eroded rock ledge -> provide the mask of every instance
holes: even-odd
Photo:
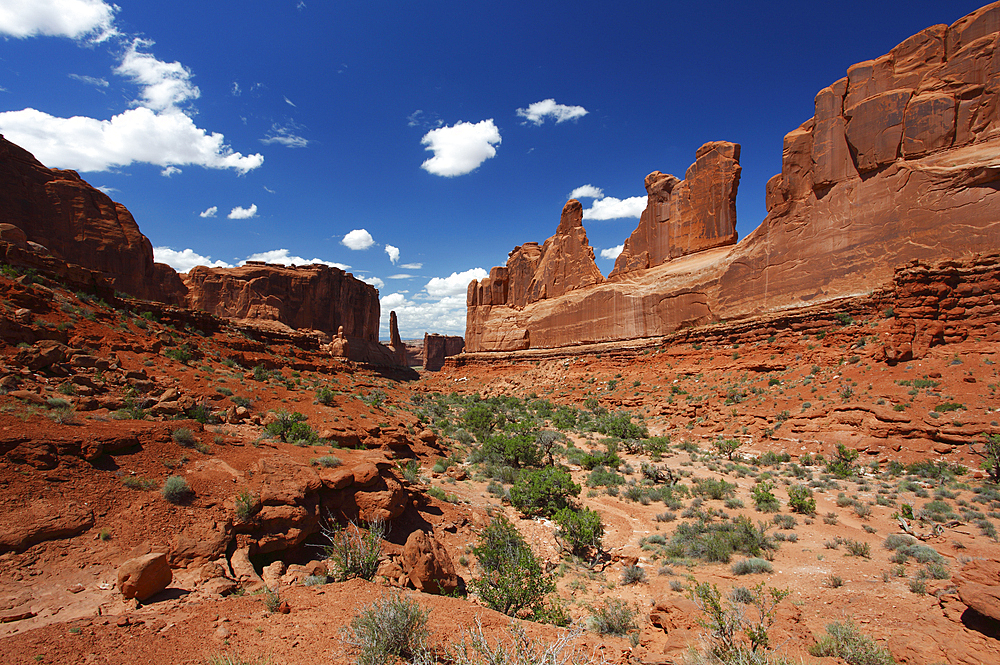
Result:
[[[662,336],[688,326],[749,317],[848,297],[890,285],[895,268],[913,260],[934,261],[993,251],[1000,245],[1000,116],[1000,51],[997,46],[1000,23],[1000,3],[993,3],[949,25],[935,25],[903,41],[887,55],[849,67],[847,75],[816,94],[814,116],[785,136],[781,172],[766,183],[767,216],[756,230],[735,245],[735,200],[739,179],[739,146],[713,142],[700,148],[684,182],[656,172],[647,177],[648,207],[607,280],[594,276],[582,225],[568,235],[563,223],[543,248],[531,242],[512,251],[506,267],[493,268],[488,279],[469,285],[466,344],[468,352],[497,352],[560,347]],[[561,268],[543,270],[543,263]]]

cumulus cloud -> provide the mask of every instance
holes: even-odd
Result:
[[[153,247],[154,261],[167,264],[179,273],[185,273],[196,266],[202,265],[210,267],[227,268],[233,267],[232,265],[220,260],[212,261],[210,257],[201,255],[190,249],[177,251],[165,246]]]
[[[360,279],[364,282],[373,286],[377,289],[381,290],[385,285],[384,281],[377,277],[373,276],[369,277],[361,277]]]
[[[573,199],[589,198],[600,199],[604,197],[603,190],[590,184],[588,184],[576,188],[571,192],[568,198]]]
[[[238,264],[243,265],[248,261],[259,261],[267,263],[285,265],[302,265],[321,264],[345,270],[349,270],[351,266],[342,263],[332,262],[317,258],[309,259],[291,255],[287,249],[277,249],[253,254]]]
[[[242,174],[259,167],[263,162],[263,156],[259,154],[245,156],[226,145],[224,135],[197,128],[191,118],[180,112],[157,113],[149,109],[142,107],[128,110],[107,120],[77,116],[62,119],[32,108],[0,113],[0,131],[6,138],[30,151],[47,167],[68,168],[83,172],[104,171],[137,163],[147,163],[163,167],[171,165],[195,165],[218,169],[234,169]]]
[[[309,140],[297,134],[298,126],[294,124],[286,126],[281,126],[274,124],[263,139],[259,140],[265,144],[279,144],[291,148],[301,148],[305,147],[309,144]]]
[[[600,250],[600,255],[603,259],[607,259],[614,260],[620,255],[624,248],[623,244],[613,247]]]
[[[122,58],[121,64],[115,69],[115,73],[129,78],[140,86],[140,101],[135,102],[141,106],[158,111],[172,109],[188,101],[196,99],[200,96],[200,90],[190,82],[193,73],[179,62],[168,63],[159,60],[151,54],[140,52],[138,49],[153,46],[152,41],[135,38]]]
[[[392,264],[396,264],[399,258],[400,254],[400,250],[396,247],[387,243],[384,248]]]
[[[436,277],[431,279],[424,288],[430,297],[443,298],[449,296],[456,296],[460,295],[464,298],[467,292],[469,283],[474,279],[479,280],[488,276],[488,272],[481,268],[474,268],[459,273],[453,272],[449,277],[441,278]]]
[[[170,177],[173,175],[181,173],[182,171],[181,169],[171,165],[161,170],[161,175],[166,177]]]
[[[228,215],[228,219],[247,219],[255,217],[257,213],[257,208],[256,204],[251,204],[250,208],[244,208],[240,206],[234,207]]]
[[[422,269],[423,265],[422,263],[408,263],[406,264],[401,264],[400,267],[404,269],[411,270],[418,270]]]
[[[433,157],[425,161],[420,167],[432,174],[447,177],[462,175],[472,172],[486,160],[496,155],[494,144],[501,144],[501,137],[499,131],[491,118],[478,123],[460,122],[452,126],[446,126],[431,130],[424,135],[421,142],[425,149],[434,153]]]
[[[87,38],[95,42],[101,42],[118,33],[113,25],[115,13],[119,8],[102,0],[7,0],[0,3],[0,33],[17,38],[25,38],[39,36],[54,36],[80,40]]]
[[[218,208],[217,206],[212,206],[207,209],[199,214],[200,217],[205,218],[213,218],[217,216]]]
[[[587,110],[581,106],[569,106],[557,103],[551,98],[531,104],[525,109],[517,108],[517,115],[526,119],[526,123],[530,122],[537,126],[543,124],[547,118],[554,120],[557,124],[570,120],[575,120],[588,114]]]
[[[355,229],[346,234],[340,243],[353,250],[365,250],[369,248],[374,244],[374,240],[370,233],[364,229]]]
[[[90,85],[101,88],[105,88],[109,87],[109,81],[103,78],[80,75],[71,73],[67,76],[74,80]]]
[[[606,197],[594,201],[591,207],[583,210],[583,219],[598,220],[605,220],[634,217],[639,218],[646,205],[647,200],[645,196],[637,196],[622,200],[614,197]]]

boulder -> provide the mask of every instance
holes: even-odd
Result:
[[[151,553],[146,555],[131,559],[122,564],[118,571],[118,589],[126,599],[134,598],[143,601],[167,588],[172,580],[172,573],[168,563],[166,553]]]
[[[953,577],[959,597],[966,606],[978,613],[996,621],[1000,621],[1000,561],[975,559],[965,563],[957,575]]]
[[[446,550],[433,536],[417,529],[408,536],[403,552],[403,569],[415,587],[421,591],[434,594],[451,594],[458,586],[458,578],[452,561]]]

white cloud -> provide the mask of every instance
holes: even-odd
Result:
[[[284,101],[289,105],[293,107],[296,107],[296,103],[295,105],[287,96],[284,96]]]
[[[327,261],[319,258],[305,259],[301,257],[290,255],[289,250],[285,249],[277,249],[253,254],[246,259],[241,261],[239,265],[243,265],[248,261],[259,261],[267,263],[285,265],[302,265],[321,264],[345,270],[349,270],[351,266],[345,264]]]
[[[384,281],[377,277],[373,276],[369,277],[361,277],[360,279],[364,282],[373,286],[377,289],[381,290],[385,285]]]
[[[241,92],[241,89],[238,83],[239,82],[233,82],[233,84],[231,90],[231,94],[234,96],[240,96]]]
[[[643,195],[622,200],[614,197],[607,197],[594,201],[591,208],[583,210],[583,219],[598,220],[605,220],[634,217],[639,218],[646,206],[647,198]]]
[[[252,204],[249,208],[244,208],[240,206],[234,207],[228,215],[228,219],[247,219],[255,217],[257,213],[257,208],[256,204]]]
[[[297,4],[296,8],[300,11],[306,8],[306,4],[303,0],[299,0],[301,1]]]
[[[568,198],[573,199],[587,198],[600,199],[604,197],[603,190],[590,184],[588,184],[576,188],[571,192]]]
[[[400,267],[401,268],[409,270],[418,270],[422,269],[423,265],[422,263],[408,263],[406,264],[401,264]]]
[[[547,118],[554,119],[557,124],[570,120],[575,120],[586,115],[588,111],[581,106],[569,106],[557,103],[551,98],[528,105],[527,109],[517,109],[517,115],[536,125],[542,125]]]
[[[217,216],[218,208],[217,206],[212,206],[207,209],[199,214],[200,217],[205,218],[213,218]]]
[[[600,251],[600,255],[603,259],[607,259],[614,260],[620,255],[624,248],[623,244],[615,247],[603,249]]]
[[[147,163],[163,167],[171,165],[195,165],[218,169],[234,169],[242,174],[261,166],[264,157],[260,154],[246,155],[232,151],[222,134],[209,132],[196,126],[189,116],[176,111],[160,113],[142,107],[128,110],[107,120],[77,116],[62,119],[34,109],[0,113],[0,131],[6,138],[30,151],[45,165],[52,168],[67,168],[85,172],[104,171],[137,163]]]
[[[170,177],[176,174],[182,173],[181,169],[171,165],[172,166],[168,166],[161,171],[161,175],[166,177]]]
[[[430,297],[443,298],[449,296],[456,296],[460,295],[464,298],[467,292],[469,283],[474,279],[479,280],[488,276],[488,272],[481,268],[474,268],[458,273],[453,272],[449,277],[443,278],[436,277],[431,279],[424,288]]]
[[[396,264],[399,258],[400,254],[400,250],[396,247],[387,243],[384,248],[384,249],[390,259],[391,263]]]
[[[96,186],[96,190],[97,189],[110,196],[112,193],[121,191],[116,188],[108,186]]]
[[[115,12],[119,9],[116,5],[110,5],[100,0],[4,0],[0,5],[0,33],[19,38],[24,38],[42,35],[81,39],[89,37],[96,42],[101,42],[118,33],[113,26]]]
[[[287,126],[272,125],[265,138],[259,140],[265,144],[279,144],[291,148],[299,148],[306,147],[310,141],[295,133],[298,126],[294,124]]]
[[[346,234],[340,243],[353,250],[365,250],[369,248],[374,244],[374,240],[370,233],[364,229],[355,229]]]
[[[223,261],[212,261],[210,257],[198,254],[191,249],[185,249],[181,251],[175,251],[168,247],[153,247],[154,261],[167,264],[179,273],[185,273],[196,266],[202,265],[215,268],[232,268],[233,266]]]
[[[93,77],[71,73],[67,75],[70,78],[86,84],[95,86],[96,87],[105,88],[109,87],[109,81],[103,78]]]
[[[380,338],[389,338],[389,317],[391,310],[396,312],[400,335],[404,339],[421,339],[425,332],[454,335],[464,335],[466,320],[466,297],[464,293],[460,296],[450,296],[434,301],[419,301],[409,300],[401,293],[397,292],[384,296],[380,301],[382,315],[381,319]]]
[[[484,161],[495,156],[496,150],[493,146],[501,143],[501,135],[491,118],[477,123],[459,122],[455,125],[442,127],[427,132],[423,137],[421,143],[426,146],[426,150],[434,152],[434,156],[423,163],[421,168],[435,175],[450,177],[467,174],[479,167]]]
[[[141,87],[139,105],[158,111],[173,109],[185,102],[196,99],[200,96],[200,90],[190,82],[192,73],[179,62],[168,63],[158,60],[152,54],[139,52],[139,48],[153,46],[152,41],[135,38],[114,73],[130,78]]]
[[[399,274],[388,275],[388,279],[398,280],[405,279],[410,279],[414,277],[414,275],[406,273],[397,273]]]

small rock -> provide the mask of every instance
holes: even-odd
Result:
[[[165,553],[151,553],[125,562],[118,570],[118,589],[126,599],[133,599],[144,600],[166,589],[172,580],[172,575]]]

